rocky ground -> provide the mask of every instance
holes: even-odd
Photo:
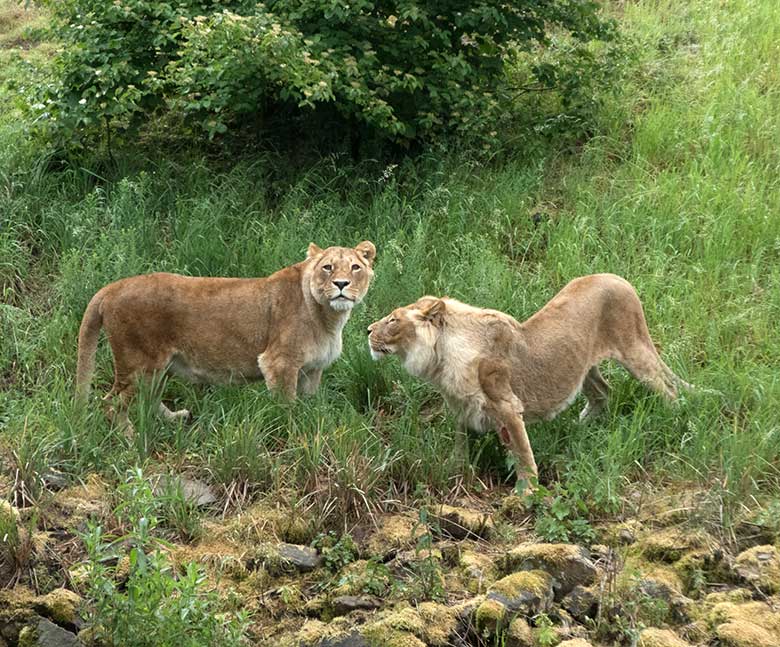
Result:
[[[313,519],[264,501],[236,514],[206,516],[199,539],[189,544],[173,543],[167,550],[172,561],[180,566],[193,561],[206,567],[210,583],[231,607],[251,613],[251,644],[286,647],[554,646],[571,647],[619,644],[664,647],[719,645],[738,647],[780,647],[780,554],[774,525],[747,520],[730,523],[727,528],[703,522],[699,494],[679,490],[654,497],[620,519],[595,525],[596,539],[590,544],[540,543],[533,533],[533,515],[521,499],[506,492],[425,507],[428,512],[401,509],[360,521],[347,535],[312,533]],[[2,575],[8,587],[0,591],[0,647],[91,644],[90,631],[85,624],[84,549],[79,535],[89,518],[111,526],[111,511],[105,484],[95,476],[84,485],[62,489],[36,509],[1,504],[0,516],[16,519],[29,549],[24,563],[13,569],[6,559]],[[207,491],[193,493],[205,505],[213,502]]]

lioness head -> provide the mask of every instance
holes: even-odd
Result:
[[[373,276],[372,266],[376,255],[375,245],[369,241],[364,241],[353,249],[342,247],[330,247],[324,250],[313,243],[309,245],[307,257],[312,263],[310,275],[310,289],[315,300],[322,305],[327,305],[338,311],[349,311],[364,298]]]
[[[435,351],[434,346],[441,332],[446,309],[444,300],[426,295],[413,304],[395,309],[387,316],[368,327],[369,350],[376,361],[386,355],[397,354],[412,372],[416,372],[412,366],[422,368],[433,358]]]

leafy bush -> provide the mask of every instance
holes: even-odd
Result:
[[[234,1],[181,0],[177,3],[146,0],[43,0],[56,16],[64,46],[56,62],[56,81],[49,87],[43,104],[53,126],[67,135],[110,124],[119,129],[135,128],[158,109],[166,108],[203,128],[211,136],[263,115],[296,114],[330,106],[345,120],[397,141],[411,141],[443,130],[468,131],[488,129],[510,99],[511,77],[504,67],[513,55],[550,42],[550,33],[565,35],[572,44],[566,58],[576,58],[584,42],[612,37],[612,24],[600,17],[596,0],[526,0],[520,4],[486,0],[475,2],[413,2],[409,0],[338,2],[331,0],[272,0],[262,3]],[[532,76],[544,84],[556,79],[550,61],[531,69]]]
[[[153,496],[150,489],[135,487],[136,498],[116,511],[117,518],[131,521],[128,535],[117,538],[107,537],[101,526],[91,526],[82,538],[88,552],[86,596],[91,615],[90,622],[96,637],[102,644],[141,647],[199,647],[203,645],[223,645],[227,647],[242,645],[246,622],[245,616],[217,613],[219,601],[215,592],[207,591],[204,572],[194,563],[188,564],[182,573],[178,573],[163,551],[164,544],[153,536],[158,521],[154,513]]]
[[[538,484],[533,492],[528,498],[528,502],[535,510],[537,517],[535,525],[535,533],[544,540],[550,542],[572,542],[591,543],[595,537],[595,533],[588,520],[588,506],[576,490],[569,491],[558,483],[554,483],[550,489]]]
[[[311,545],[320,551],[323,556],[325,566],[332,572],[337,572],[357,559],[358,551],[357,547],[351,535],[347,533],[338,538],[332,530],[327,533],[321,533],[315,538]]]

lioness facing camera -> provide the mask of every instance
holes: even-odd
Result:
[[[83,400],[88,395],[100,329],[105,328],[114,357],[114,385],[106,399],[117,397],[119,421],[132,431],[126,411],[140,377],[167,369],[194,382],[223,382],[264,379],[269,388],[293,399],[298,391],[311,394],[318,388],[323,370],[339,357],[342,349],[342,330],[354,305],[363,300],[373,276],[372,266],[376,253],[374,244],[365,240],[355,248],[333,247],[322,250],[313,243],[309,246],[306,260],[278,271],[267,278],[208,278],[159,273],[126,278],[105,286],[94,295],[84,314],[80,328],[76,382],[77,395]],[[160,414],[169,419],[189,417],[187,409],[173,412],[160,402]]]
[[[691,388],[667,367],[654,348],[637,293],[627,281],[610,273],[580,277],[570,282],[536,314],[522,324],[503,312],[473,307],[453,299],[427,296],[408,306],[397,309],[368,328],[369,347],[374,360],[390,354],[398,355],[407,371],[434,384],[460,416],[461,424],[478,431],[498,429],[502,441],[515,454],[518,479],[537,476],[537,468],[523,422],[551,419],[569,406],[582,389],[588,401],[579,418],[595,415],[606,406],[609,387],[597,369],[601,360],[616,359],[636,378],[671,400],[676,399],[678,386]]]

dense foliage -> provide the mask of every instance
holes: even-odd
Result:
[[[56,78],[43,103],[49,123],[70,135],[111,123],[117,130],[135,127],[158,109],[182,116],[213,136],[246,122],[259,125],[270,115],[315,115],[320,108],[332,111],[346,121],[399,142],[420,139],[437,132],[487,130],[517,90],[506,68],[523,52],[551,43],[550,34],[567,37],[566,61],[578,60],[585,52],[585,42],[611,37],[611,23],[601,18],[595,0],[525,0],[515,3],[486,0],[475,2],[422,2],[406,0],[339,2],[335,0],[271,0],[265,3],[131,0],[59,0],[48,4],[59,20],[59,36],[65,45],[58,57]],[[522,81],[548,86],[556,81],[556,71],[549,61],[531,67]],[[583,84],[588,74],[576,75]]]

